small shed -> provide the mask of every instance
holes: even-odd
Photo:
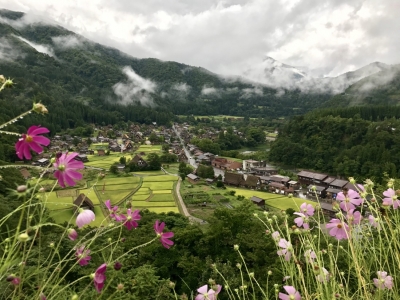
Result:
[[[263,207],[264,209],[265,205],[265,200],[261,198],[254,196],[253,195],[250,199],[250,201],[260,207]]]
[[[187,175],[187,178],[192,182],[196,182],[200,179],[197,175],[193,174],[191,174],[191,173]]]
[[[212,178],[208,178],[205,180],[207,184],[212,184],[214,181],[214,179]]]
[[[81,193],[73,202],[76,211],[77,210],[80,208],[89,209],[93,211],[94,209],[94,205],[93,203],[85,194]]]

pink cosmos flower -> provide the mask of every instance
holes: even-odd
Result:
[[[315,211],[315,209],[311,204],[303,203],[300,207],[300,211],[307,216],[313,216]]]
[[[363,200],[357,192],[351,189],[350,189],[346,192],[341,192],[337,195],[336,199],[340,201],[340,208],[346,212],[352,209],[354,210],[357,206],[362,204]]]
[[[377,228],[378,232],[380,229],[380,225],[379,220],[374,217],[373,215],[369,215],[368,219],[370,224],[374,227]]]
[[[383,192],[383,194],[385,197],[382,204],[384,207],[392,206],[393,204],[393,208],[396,209],[400,206],[400,199],[399,201],[395,191],[391,188],[389,188],[389,189]]]
[[[75,256],[77,257],[79,265],[82,266],[84,266],[88,264],[91,259],[91,256],[89,256],[90,252],[90,250],[88,249],[85,250],[85,246],[80,246],[76,251]]]
[[[71,228],[69,229],[68,230],[68,236],[70,240],[75,241],[78,236],[78,234],[75,229]]]
[[[280,240],[278,244],[282,249],[277,251],[277,254],[280,256],[285,256],[285,260],[288,261],[290,260],[291,256],[292,247],[291,243],[287,241],[284,239],[280,239]]]
[[[124,226],[129,230],[131,230],[133,228],[134,228],[138,227],[138,223],[135,221],[139,221],[141,218],[140,214],[138,213],[141,211],[137,210],[133,211],[133,213],[131,209],[128,209],[127,212],[126,223],[125,221]],[[163,234],[164,235],[167,233]],[[172,235],[171,238],[173,235],[172,233]]]
[[[19,159],[23,160],[24,157],[29,160],[33,157],[31,157],[30,149],[37,153],[43,152],[41,145],[46,146],[50,145],[50,140],[47,138],[39,135],[50,132],[47,128],[38,126],[32,126],[28,129],[27,134],[22,134],[22,136],[15,145],[16,153]]]
[[[196,290],[200,293],[196,296],[195,300],[214,300],[216,299],[216,295],[221,291],[222,287],[221,285],[217,285],[217,289],[216,291],[213,289],[208,290],[208,285],[205,285]]]
[[[158,237],[160,237],[160,240],[163,246],[168,249],[175,243],[169,239],[173,237],[175,233],[171,232],[167,232],[163,233],[164,228],[165,226],[165,222],[159,223],[159,220],[156,220],[156,222],[154,225],[154,229]]]
[[[299,227],[303,226],[305,230],[306,229],[309,229],[309,222],[308,218],[305,214],[296,212],[294,214],[298,215],[300,217],[295,218],[294,221],[296,223],[297,227]]]
[[[18,277],[14,277],[11,281],[12,284],[15,285],[19,285],[21,281],[22,280]]]
[[[323,267],[321,273],[316,276],[316,279],[320,282],[325,283],[323,282],[328,282],[330,277],[329,272],[324,268]]]
[[[95,220],[95,216],[94,212],[88,209],[85,209],[87,210],[81,208],[80,211],[79,215],[77,217],[76,221],[76,225],[80,228],[86,225]]]
[[[304,253],[305,258],[307,263],[312,263],[315,261],[313,260],[317,258],[317,257],[315,252],[309,249],[310,250],[306,250]]]
[[[273,240],[274,239],[277,243],[280,239],[280,235],[278,231],[276,231],[272,233]]]
[[[47,300],[47,297],[41,292],[39,296],[39,299],[42,300]]]
[[[332,228],[329,233],[330,235],[335,237],[339,240],[344,239],[348,239],[349,231],[349,226],[345,223],[338,219],[332,219],[331,218],[330,223],[326,224],[326,228]]]
[[[301,296],[299,292],[292,286],[284,286],[284,288],[287,293],[288,294],[280,293],[279,294],[279,299],[284,300],[301,300]]]
[[[107,268],[107,264],[105,263],[98,267],[96,271],[95,270],[94,281],[94,285],[96,289],[96,290],[99,294],[102,290],[104,286],[104,283],[106,279],[106,277],[105,273]]]
[[[113,219],[117,222],[120,222],[126,219],[123,215],[120,215],[116,214],[117,210],[118,210],[118,206],[111,206],[111,202],[110,200],[106,200],[105,202],[105,206],[106,206],[109,212],[109,217]]]
[[[374,285],[379,289],[383,289],[387,288],[388,289],[392,289],[393,285],[393,281],[392,283],[393,278],[391,276],[387,276],[387,272],[383,271],[378,271],[377,274],[378,278],[374,278],[373,281],[374,281]]]
[[[57,179],[61,187],[65,188],[65,182],[70,186],[75,186],[75,181],[82,180],[82,174],[76,171],[79,169],[84,169],[84,164],[80,161],[73,160],[79,153],[72,153],[68,155],[67,153],[63,153],[60,157],[56,159],[56,161],[53,165],[55,170],[54,175]]]
[[[346,217],[349,223],[354,224],[352,225],[357,225],[361,223],[362,217],[360,212],[359,211],[349,210]]]

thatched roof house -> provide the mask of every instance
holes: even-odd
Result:
[[[233,173],[229,172],[226,172],[224,178],[224,183],[230,185],[239,186],[244,184],[245,182],[244,178],[242,174]]]
[[[80,208],[84,208],[89,209],[93,211],[94,209],[94,205],[93,203],[85,194],[81,193],[74,201],[73,203],[76,210]]]
[[[255,188],[260,184],[260,180],[259,177],[252,175],[247,175],[246,181],[245,181],[244,185],[248,188]]]

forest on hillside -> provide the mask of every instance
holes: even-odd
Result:
[[[328,173],[332,175],[347,177],[351,176],[360,179],[370,178],[380,182],[384,173],[391,177],[396,178],[400,177],[400,158],[398,154],[400,150],[400,111],[399,107],[381,106],[375,107],[358,107],[338,109],[330,109],[312,112],[306,115],[292,118],[281,130],[277,139],[271,147],[269,157],[272,161],[298,168],[315,170]]]

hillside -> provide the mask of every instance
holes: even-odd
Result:
[[[64,103],[68,101],[76,101],[94,108],[117,104],[156,108],[175,114],[217,114],[278,117],[304,113],[319,106],[330,98],[328,94],[302,93],[298,90],[292,91],[278,90],[236,77],[223,77],[204,69],[175,62],[165,62],[154,58],[138,59],[123,53],[118,50],[100,45],[59,26],[40,23],[23,23],[24,14],[2,10],[0,14],[2,21],[0,25],[1,52],[0,63],[1,72],[20,83],[13,95],[17,92],[17,98],[39,97],[44,101],[51,102],[62,98]],[[132,117],[125,114],[131,108],[122,111],[125,119]]]

